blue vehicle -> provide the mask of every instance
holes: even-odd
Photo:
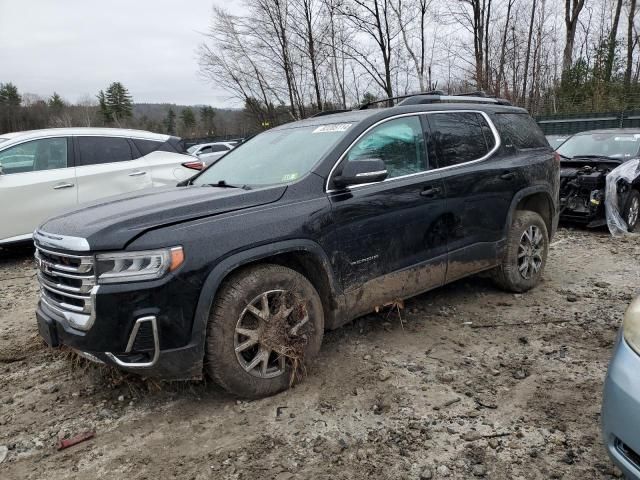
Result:
[[[631,303],[625,314],[622,329],[618,337],[605,382],[602,412],[602,424],[604,440],[609,454],[613,461],[623,472],[628,479],[640,479],[640,415],[640,383],[638,379],[640,368],[640,296]]]

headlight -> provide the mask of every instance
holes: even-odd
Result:
[[[623,323],[623,329],[624,337],[627,342],[636,352],[640,354],[640,297],[637,297],[628,307],[625,313]]]
[[[169,249],[110,253],[96,255],[96,271],[98,283],[102,284],[151,280],[160,278],[170,271],[177,269],[184,262],[184,255],[182,247],[174,247]]]

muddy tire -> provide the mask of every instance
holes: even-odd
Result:
[[[520,293],[529,290],[534,287],[540,282],[546,262],[549,246],[549,236],[545,222],[538,213],[524,210],[517,210],[514,215],[511,227],[508,232],[507,241],[501,265],[492,271],[492,276],[499,287],[508,291]]]
[[[207,328],[205,372],[217,383],[231,393],[244,398],[258,398],[272,395],[290,387],[294,380],[299,378],[305,367],[319,353],[324,331],[324,317],[321,299],[312,284],[302,274],[280,265],[264,264],[241,270],[225,281],[216,297],[210,315]]]
[[[622,213],[623,218],[627,224],[629,232],[634,232],[638,224],[640,215],[640,193],[636,190],[631,190],[629,194]]]

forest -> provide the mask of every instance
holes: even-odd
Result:
[[[241,136],[326,110],[354,108],[364,103],[423,91],[440,90],[449,93],[480,91],[507,99],[537,115],[633,110],[640,108],[640,53],[636,0],[455,0],[444,2],[433,0],[244,0],[240,15],[213,5],[209,28],[199,45],[195,45],[200,77],[245,107],[241,109],[221,109],[206,105],[136,104],[124,85],[116,80],[99,92],[72,103],[51,92],[49,98],[19,91],[19,86],[0,80],[0,132],[60,126],[109,126],[139,128],[191,138]]]

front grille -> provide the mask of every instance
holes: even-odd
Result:
[[[68,312],[89,317],[93,310],[93,303],[91,294],[96,284],[94,272],[94,260],[92,256],[84,256],[65,254],[48,250],[36,245],[35,257],[38,267],[38,278],[41,288],[41,297],[46,304],[62,313]]]

